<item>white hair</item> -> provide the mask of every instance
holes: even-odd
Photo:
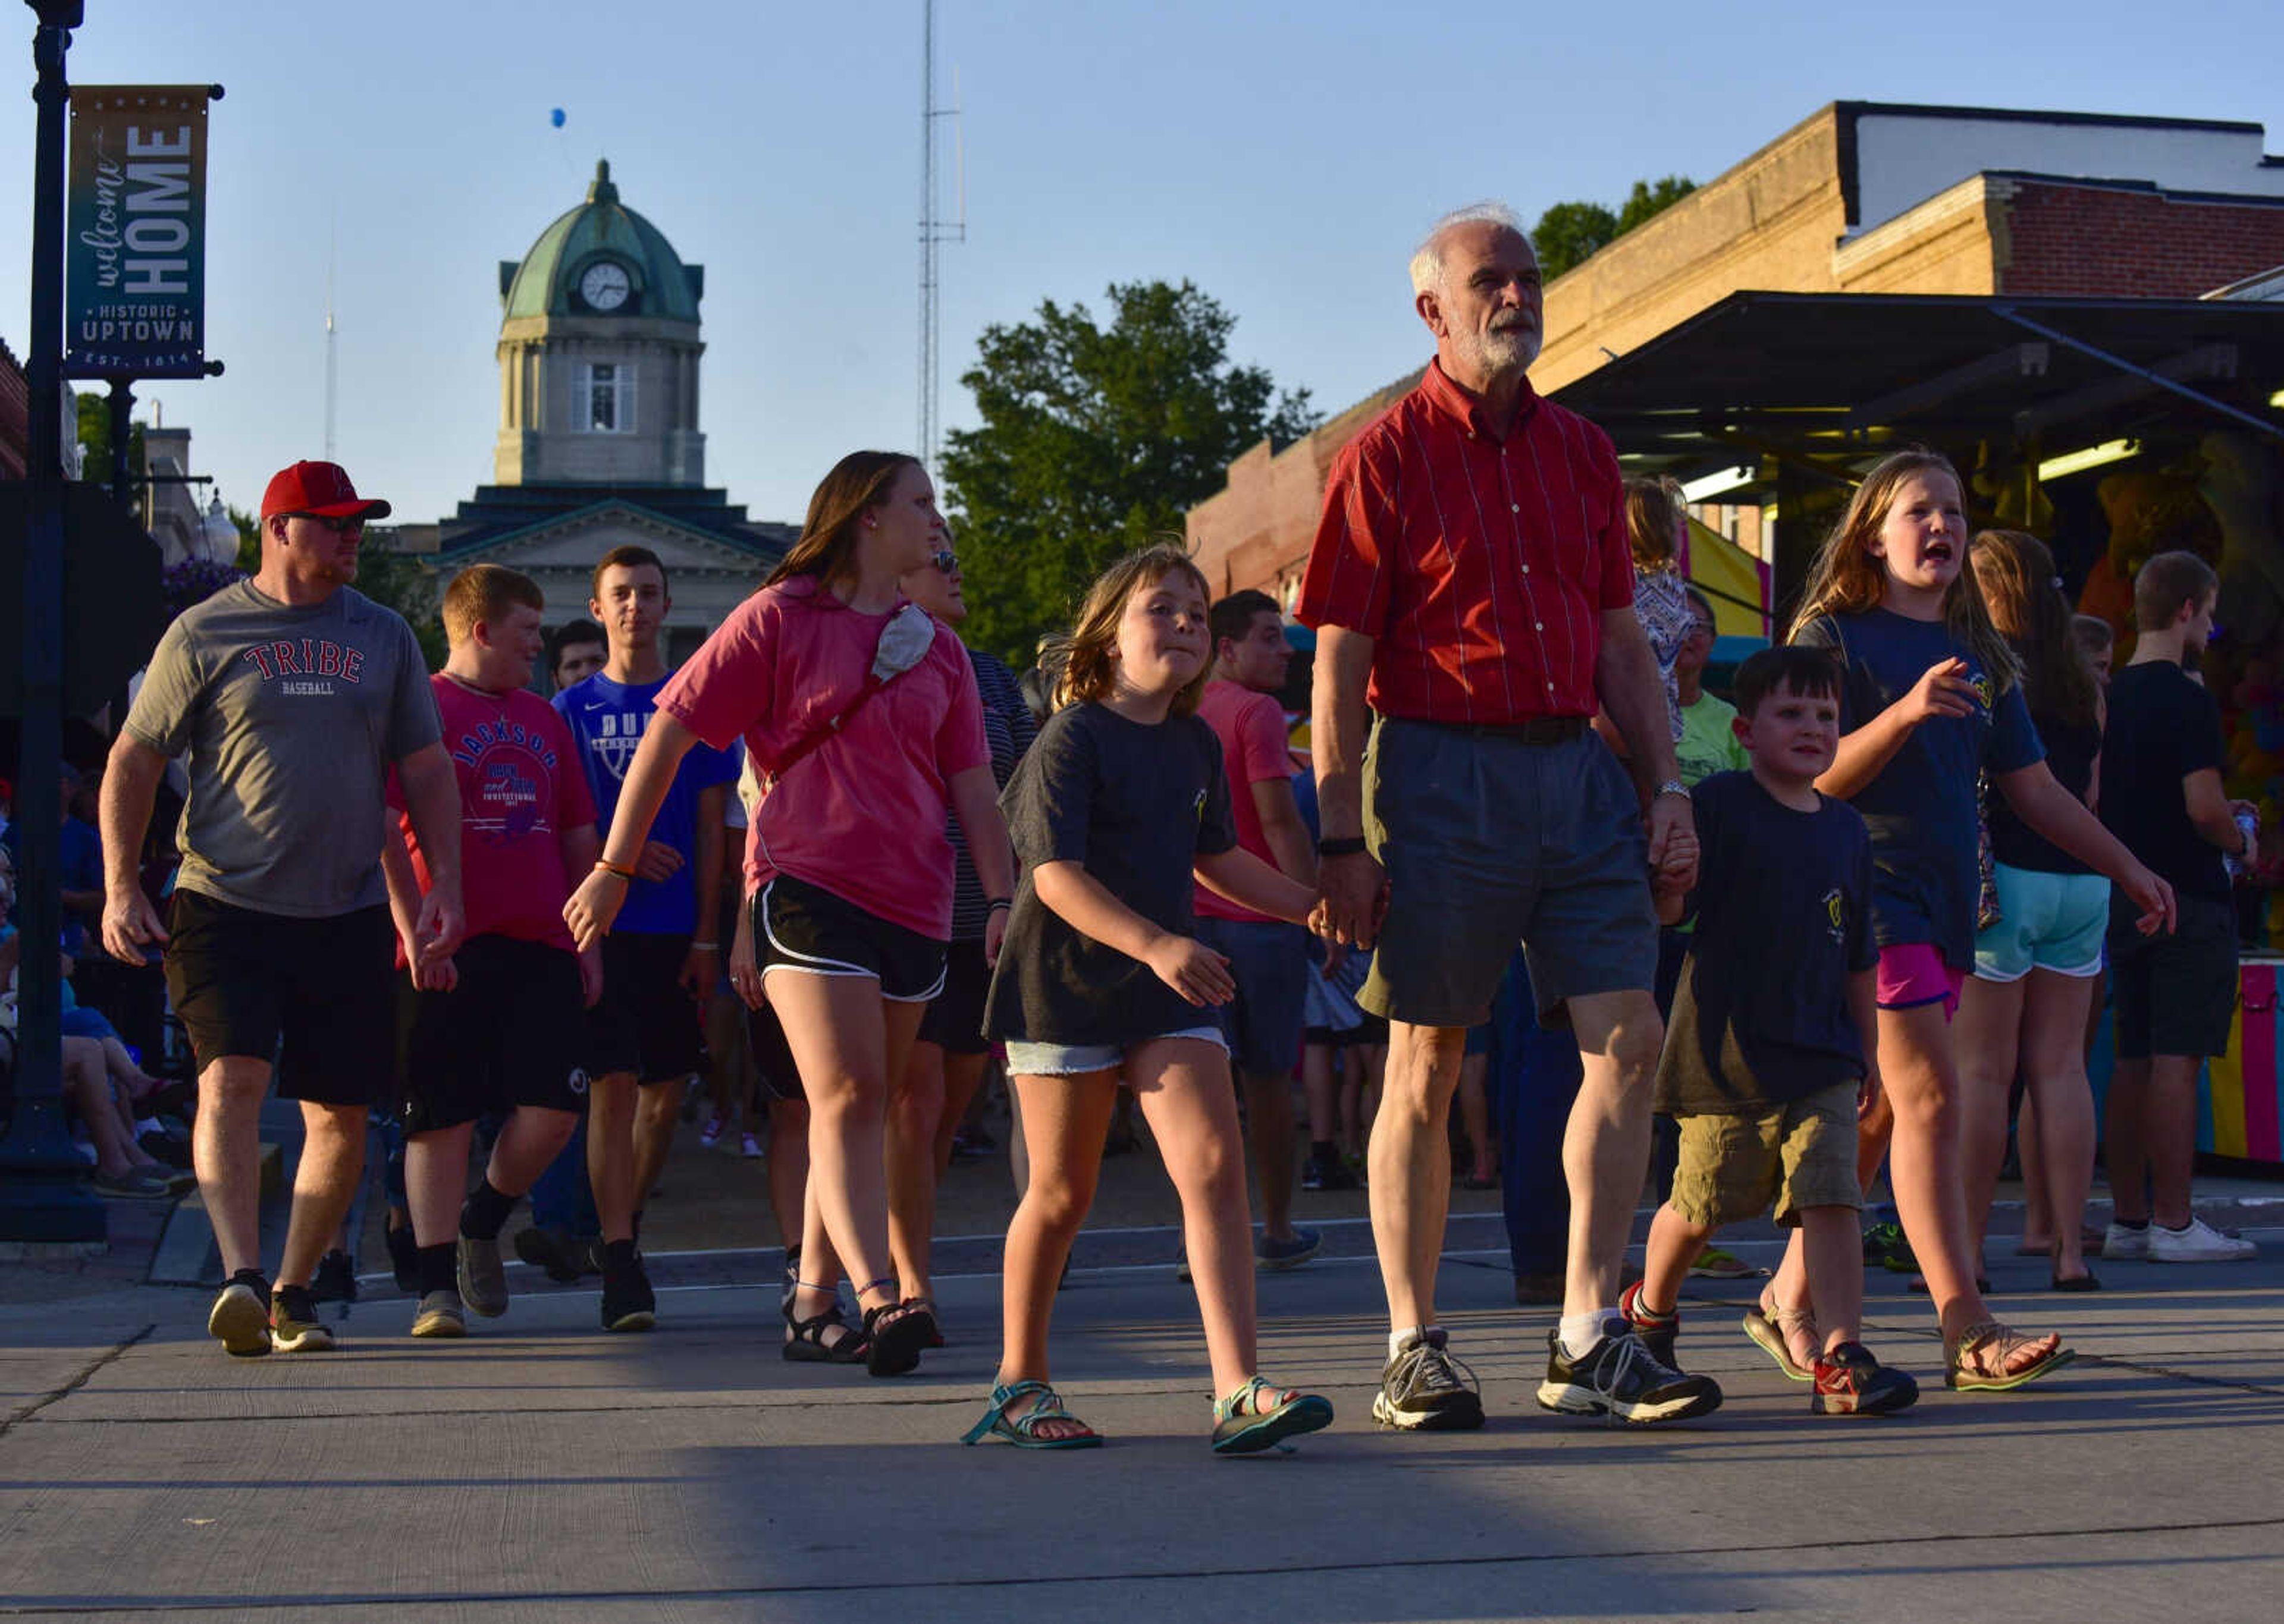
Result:
[[[1486,199],[1449,213],[1436,221],[1414,252],[1410,262],[1411,281],[1415,294],[1443,287],[1443,239],[1448,232],[1458,226],[1474,223],[1490,223],[1511,230],[1529,246],[1530,240],[1520,217],[1504,202]]]

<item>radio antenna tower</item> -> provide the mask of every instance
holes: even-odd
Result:
[[[325,354],[324,435],[324,456],[326,462],[337,462],[335,445],[337,386],[336,329],[334,308],[335,265],[337,257],[337,222],[329,217],[329,247],[325,328]]]
[[[960,133],[957,69],[953,75],[953,106],[938,107],[935,98],[933,0],[923,0],[922,168],[919,229],[919,310],[918,443],[915,450],[933,478],[936,471],[938,448],[939,244],[965,242],[964,143]],[[953,219],[941,217],[937,161],[937,125],[942,120],[952,121],[957,204]]]

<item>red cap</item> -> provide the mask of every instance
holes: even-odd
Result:
[[[261,512],[262,519],[282,513],[302,513],[325,518],[382,518],[390,515],[391,506],[385,500],[359,498],[346,472],[336,464],[320,461],[300,461],[275,474],[264,493]]]

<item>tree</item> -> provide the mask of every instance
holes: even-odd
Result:
[[[234,561],[237,568],[249,575],[259,571],[261,554],[261,527],[259,518],[245,510],[233,505],[226,507],[226,514],[239,533],[239,542]]]
[[[1583,262],[1617,236],[1617,221],[1611,210],[1599,204],[1586,201],[1557,202],[1542,214],[1531,235],[1543,277],[1551,281]]]
[[[1622,235],[1650,219],[1695,190],[1695,183],[1682,176],[1670,175],[1653,183],[1638,179],[1617,215],[1615,235]]]
[[[1592,201],[1566,201],[1549,206],[1532,231],[1532,239],[1544,277],[1550,281],[1579,265],[1600,249],[1695,191],[1695,183],[1685,176],[1672,174],[1654,181],[1637,180],[1624,203],[1615,211]]]
[[[82,481],[107,486],[111,480],[111,421],[109,402],[105,394],[90,391],[76,394],[76,440],[82,451]],[[139,478],[145,470],[145,422],[135,418],[129,426],[129,466],[130,476]]]
[[[374,545],[370,540],[358,549],[356,588],[363,594],[403,616],[417,636],[431,672],[442,668],[449,649],[441,620],[441,588],[436,571],[414,556]]]
[[[1177,287],[1160,280],[1109,286],[1110,324],[1099,327],[1085,305],[1044,301],[1033,322],[986,328],[976,363],[961,379],[975,398],[982,426],[950,432],[942,462],[971,609],[962,636],[1023,668],[1031,663],[1039,634],[1068,624],[1083,589],[1113,558],[1159,534],[1180,535],[1184,510],[1222,488],[1228,462],[1265,436],[1281,445],[1307,433],[1319,419],[1304,390],[1279,393],[1265,369],[1232,365],[1226,348],[1236,318],[1185,279]]]

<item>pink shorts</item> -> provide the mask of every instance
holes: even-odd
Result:
[[[1908,943],[1881,948],[1876,972],[1876,1001],[1880,1008],[1901,1010],[1942,1002],[1947,1021],[1955,1014],[1965,978],[1964,972],[1949,967],[1932,943]]]

